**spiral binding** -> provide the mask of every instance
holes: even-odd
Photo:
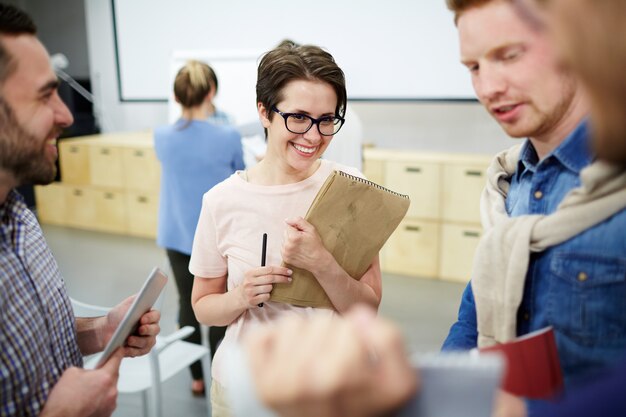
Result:
[[[365,184],[369,185],[381,190],[406,199],[409,199],[409,196],[393,191],[373,182],[360,177],[355,176],[342,171],[336,170],[338,174],[351,180],[358,181]]]

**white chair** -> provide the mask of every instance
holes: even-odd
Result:
[[[193,333],[194,328],[187,326],[167,336],[158,336],[156,345],[149,354],[135,358],[126,358],[122,360],[118,383],[118,392],[123,393],[134,393],[141,392],[144,416],[163,417],[162,396],[161,383],[183,370],[196,361],[201,360],[205,378],[208,415],[211,416],[210,391],[210,350],[205,346],[191,343],[180,340]],[[104,307],[91,305],[72,299],[75,317],[94,317],[104,315],[111,309]],[[93,355],[85,359],[85,369],[93,368],[98,360],[99,355]]]

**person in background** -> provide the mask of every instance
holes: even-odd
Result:
[[[415,376],[405,371],[406,361],[404,350],[392,325],[370,314],[367,324],[346,323],[329,326],[321,333],[317,330],[321,324],[315,322],[285,323],[278,327],[264,328],[248,340],[246,349],[259,393],[263,400],[282,415],[307,415],[307,405],[317,403],[320,416],[343,415],[337,412],[341,404],[358,404],[360,400],[367,402],[369,411],[343,414],[369,416],[385,414],[401,405],[410,387],[415,387]],[[626,120],[622,115],[626,114],[626,81],[622,74],[626,59],[626,44],[615,40],[626,39],[626,26],[623,21],[626,14],[626,4],[621,0],[536,0],[536,3],[546,4],[547,27],[552,33],[564,61],[580,78],[589,92],[591,112],[592,147],[599,160],[610,163],[617,175],[623,178],[626,172]],[[573,389],[558,402],[538,409],[536,415],[542,417],[572,417],[596,415],[606,417],[626,416],[626,402],[623,397],[623,388],[626,381],[626,360],[618,365],[596,378],[588,378],[583,386]],[[321,362],[333,362],[333,378],[326,378],[317,384],[303,383],[312,372],[311,357],[284,355],[274,356],[279,347],[282,352],[299,352],[303,340],[308,342],[307,349],[318,352]],[[356,329],[388,327],[373,340],[367,339],[367,333],[360,337],[354,337],[341,349],[321,350],[340,326]],[[374,347],[380,366],[360,375],[359,386],[370,388],[366,391],[350,389],[357,385],[350,377],[350,370],[367,369],[370,362],[367,353],[369,345]],[[535,0],[516,0],[529,24],[543,24],[532,8]],[[504,403],[498,411],[500,416],[524,416],[526,411],[514,403]],[[280,371],[282,380],[294,382],[278,389],[271,382]],[[622,257],[609,265],[619,271],[624,264]],[[394,381],[396,385],[392,393],[385,393],[389,381]],[[268,346],[270,350],[259,350],[258,345]],[[284,334],[288,327],[292,330],[290,335]],[[355,319],[350,314],[345,321]],[[625,280],[622,272],[619,279]],[[375,395],[380,390],[383,394]]]
[[[320,158],[344,122],[346,95],[344,74],[330,54],[315,46],[280,45],[263,56],[258,67],[257,90],[258,113],[267,137],[267,153],[259,163],[246,171],[238,172],[205,194],[192,252],[190,270],[195,276],[192,298],[194,310],[200,322],[211,325],[228,325],[225,337],[216,354],[213,364],[212,406],[213,416],[230,415],[230,409],[226,399],[225,363],[227,352],[249,332],[260,324],[288,316],[332,316],[336,312],[343,313],[356,303],[365,303],[377,309],[381,296],[381,280],[378,255],[362,277],[350,277],[323,245],[314,227],[302,218],[328,176],[335,170],[341,170],[353,175],[363,176],[355,169]],[[311,271],[328,296],[335,310],[296,306],[268,301],[273,284],[290,282],[291,270],[281,266],[282,262]],[[262,235],[267,233],[267,266],[261,267]]]
[[[124,347],[117,350],[101,369],[83,370],[82,356],[102,351],[134,299],[130,296],[103,317],[83,318],[74,317],[70,300],[56,262],[46,242],[38,222],[15,189],[22,184],[47,184],[53,181],[56,173],[57,139],[63,130],[73,123],[73,117],[58,95],[59,82],[51,66],[47,51],[36,36],[36,26],[27,14],[15,7],[0,3],[0,416],[110,416],[116,407],[118,371],[122,358],[146,354],[154,346],[159,329],[160,312],[153,310],[143,315],[136,332],[128,338]]]
[[[211,97],[210,104],[207,108],[207,118],[206,120],[214,124],[229,125],[233,125],[234,121],[232,117],[227,113],[223,111],[216,107],[213,101],[218,92],[219,82],[214,70],[208,65],[208,71],[209,81],[211,88]]]
[[[190,61],[178,71],[174,84],[175,99],[182,107],[182,117],[172,125],[155,129],[154,136],[155,149],[162,168],[157,244],[165,248],[175,279],[179,295],[179,323],[181,327],[192,326],[196,331],[185,340],[201,345],[201,330],[191,306],[191,296],[193,277],[188,268],[194,235],[202,203],[203,194],[238,170],[243,169],[241,138],[235,129],[226,124],[227,119],[224,113],[218,112],[212,102],[216,92],[217,80],[213,71],[207,64],[197,61]],[[192,382],[192,394],[203,395],[205,391],[201,361],[191,364]],[[225,327],[210,327],[209,338],[212,356],[224,335]]]

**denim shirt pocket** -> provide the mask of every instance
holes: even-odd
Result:
[[[550,319],[558,329],[573,339],[588,345],[605,344],[610,340],[623,340],[626,336],[626,258],[622,257],[588,254],[558,252],[553,256],[550,266],[552,278],[550,287],[551,299]]]

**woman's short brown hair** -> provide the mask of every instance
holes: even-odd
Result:
[[[282,90],[288,82],[296,80],[313,80],[328,83],[336,93],[337,99],[335,114],[340,117],[344,117],[347,101],[347,97],[344,74],[335,61],[331,54],[314,45],[297,45],[292,42],[284,42],[264,55],[258,67],[258,74],[256,87],[257,103],[261,103],[266,109],[268,119],[272,120],[273,114],[270,110],[283,100]]]

